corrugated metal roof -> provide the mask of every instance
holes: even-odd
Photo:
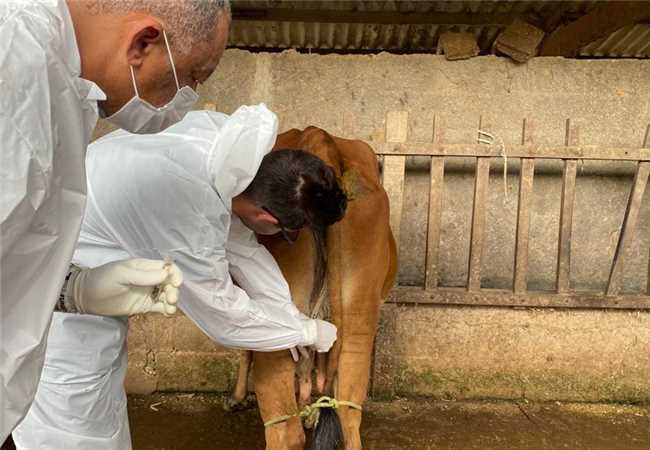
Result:
[[[623,28],[613,33],[608,37],[594,42],[583,48],[579,53],[581,56],[590,57],[627,57],[646,58],[650,57],[650,24],[638,24]]]
[[[248,9],[270,9],[285,8],[289,9],[355,11],[361,12],[382,11],[418,12],[422,13],[434,11],[440,12],[502,13],[532,11],[540,11],[552,12],[559,11],[584,13],[588,9],[594,6],[599,1],[522,1],[500,0],[441,1],[421,0],[388,0],[382,1],[358,0],[350,1],[328,0],[308,0],[296,1],[274,0],[233,0],[233,8],[237,10]]]
[[[501,28],[496,26],[438,25],[406,24],[377,24],[274,22],[245,21],[236,23],[232,28],[230,38],[230,45],[234,47],[271,48],[285,49],[290,48],[322,50],[343,50],[435,52],[440,33],[447,31],[468,31],[474,34],[482,51],[488,50]]]
[[[381,51],[404,52],[436,52],[439,35],[447,31],[466,31],[475,34],[482,53],[489,53],[494,41],[502,29],[516,17],[528,17],[542,26],[554,28],[564,20],[575,18],[590,11],[599,1],[572,1],[568,2],[542,1],[432,1],[428,0],[394,1],[333,1],[311,0],[295,1],[273,0],[238,0],[233,3],[234,18],[229,43],[231,47],[259,49],[296,49],[322,51]],[[578,53],[584,57],[650,57],[650,23],[625,27],[609,37],[588,45]]]

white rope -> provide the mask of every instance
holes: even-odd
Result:
[[[507,173],[508,161],[507,157],[505,144],[503,140],[500,136],[488,132],[483,130],[478,129],[478,142],[483,144],[494,145],[495,139],[498,139],[500,144],[500,155],[503,159],[503,180],[504,198],[503,202],[506,204],[508,200],[507,179]]]

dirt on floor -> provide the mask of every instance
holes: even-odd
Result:
[[[362,431],[364,450],[418,450],[439,449],[452,450],[527,449],[551,450],[563,449],[580,450],[633,450],[650,448],[650,406],[583,404],[533,404],[522,402],[469,402],[414,400],[398,400],[389,402],[368,402],[365,407]],[[130,397],[130,419],[134,450],[247,450],[264,449],[263,427],[256,409],[233,413],[224,412],[222,408],[222,396],[191,394],[169,395],[157,394],[144,397]]]

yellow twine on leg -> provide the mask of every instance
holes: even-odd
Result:
[[[321,407],[322,408],[330,408],[337,409],[341,406],[347,406],[362,411],[362,407],[358,404],[350,401],[340,400],[331,397],[323,396],[313,403],[305,406],[302,410],[295,414],[282,416],[269,421],[265,422],[263,426],[267,427],[285,422],[294,417],[299,417],[305,420],[305,424],[307,428],[311,428],[317,425]]]

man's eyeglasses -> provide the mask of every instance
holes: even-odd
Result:
[[[262,206],[261,208],[276,219],[279,223],[277,225],[284,240],[288,242],[289,244],[293,244],[297,239],[300,231],[300,229],[294,230],[284,227],[276,215],[271,212],[268,208]]]

